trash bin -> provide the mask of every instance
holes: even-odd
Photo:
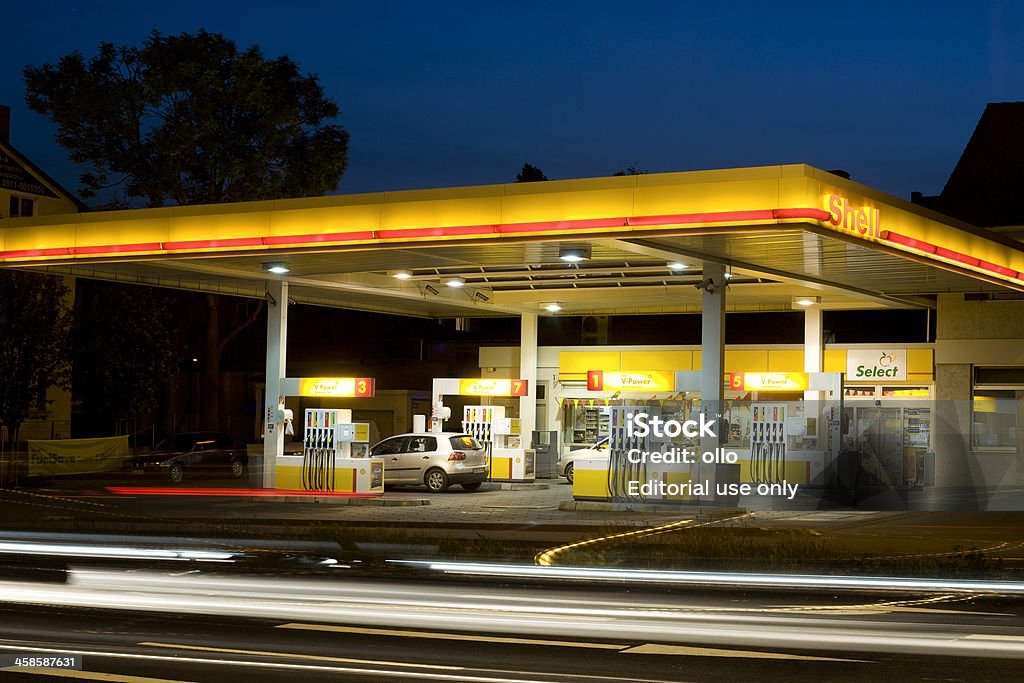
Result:
[[[557,478],[556,463],[558,459],[558,431],[533,431],[532,436],[532,442],[535,458],[536,478]]]

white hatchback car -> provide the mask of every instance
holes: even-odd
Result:
[[[562,455],[556,462],[556,470],[560,475],[565,477],[571,484],[574,479],[574,463],[576,459],[583,458],[602,458],[607,459],[609,456],[609,437],[605,437],[592,445],[579,449],[570,451],[566,454]]]
[[[488,476],[485,446],[471,435],[454,432],[434,433],[426,432],[396,435],[380,441],[370,449],[370,456],[384,459],[384,485],[425,485],[432,492],[442,492],[447,490],[451,484],[458,484],[468,491],[475,491]]]

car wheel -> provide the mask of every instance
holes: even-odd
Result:
[[[232,458],[230,465],[230,476],[235,479],[239,478],[244,474],[245,468],[244,464],[241,460],[237,458]]]
[[[461,484],[462,488],[467,491],[474,491],[478,490],[481,486],[481,482],[474,482],[472,483],[465,483]]]
[[[564,475],[570,484],[572,484],[574,480],[574,463],[569,463],[566,467]]]
[[[447,475],[443,470],[435,468],[428,471],[425,476],[424,481],[428,489],[432,492],[443,492],[447,490],[449,486],[449,480]]]
[[[179,483],[183,481],[184,477],[184,470],[181,464],[175,463],[170,468],[168,472],[170,480],[174,483]]]

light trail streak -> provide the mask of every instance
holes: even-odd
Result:
[[[11,582],[0,583],[0,594],[6,602],[117,609],[180,614],[202,614],[274,619],[288,624],[305,623],[309,629],[330,630],[331,624],[470,634],[484,644],[492,635],[537,636],[560,641],[720,646],[724,643],[743,643],[744,648],[916,653],[955,656],[1024,658],[1024,645],[1019,639],[972,638],[980,629],[983,634],[1017,636],[1024,631],[1009,624],[932,623],[924,624],[895,620],[883,622],[817,613],[814,617],[797,614],[765,614],[756,607],[743,614],[698,612],[664,602],[664,597],[651,596],[616,607],[575,606],[571,596],[553,595],[550,603],[507,600],[521,595],[531,599],[542,592],[504,587],[494,589],[503,600],[465,600],[465,586],[420,585],[383,582],[363,584],[349,593],[347,583],[232,579],[220,590],[216,576],[191,582],[190,577],[148,577],[138,580],[139,573],[75,572],[70,585],[49,587]],[[708,575],[727,582],[728,575]],[[531,567],[534,571],[559,569]]]
[[[571,567],[448,562],[390,560],[395,563],[422,566],[445,574],[558,580],[627,581],[638,584],[669,584],[728,587],[739,586],[785,588],[816,588],[918,592],[962,592],[1010,595],[1024,595],[1024,582],[916,578],[813,575],[785,575],[749,573],[681,571]]]

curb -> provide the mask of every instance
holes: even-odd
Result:
[[[422,506],[430,504],[430,500],[425,498],[411,499],[365,498],[352,498],[340,496],[275,496],[273,502],[363,506],[394,507]],[[266,497],[242,496],[237,499],[249,502],[268,502]]]
[[[584,501],[571,500],[559,502],[559,511],[614,511],[637,512],[657,512],[675,514],[683,513],[690,514],[705,514],[723,516],[742,514],[747,514],[748,510],[740,508],[679,504],[675,503],[628,503],[604,501]]]

